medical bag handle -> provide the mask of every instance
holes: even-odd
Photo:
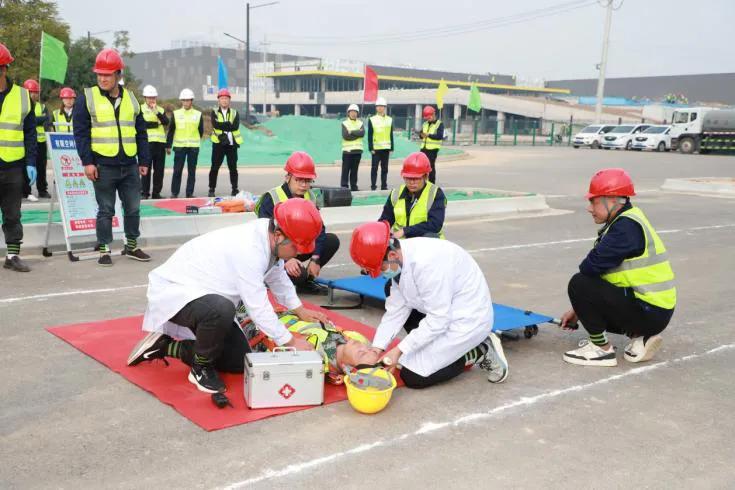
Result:
[[[296,348],[288,346],[278,346],[272,349],[274,354],[278,352],[292,352],[294,356],[298,354]]]

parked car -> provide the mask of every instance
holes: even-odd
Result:
[[[641,151],[642,150],[654,150],[659,152],[668,151],[671,149],[671,125],[654,125],[656,126],[651,126],[634,138],[632,146],[632,149]]]
[[[639,124],[637,125],[623,125],[617,126],[607,133],[601,140],[601,146],[605,149],[631,149],[634,137],[652,125]]]
[[[595,149],[600,148],[602,136],[612,130],[616,126],[612,125],[591,125],[586,127],[574,136],[572,144],[574,148],[578,148],[581,146],[586,146]]]

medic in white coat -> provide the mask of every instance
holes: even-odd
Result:
[[[381,275],[392,279],[390,292],[386,301],[386,310],[372,342],[375,348],[385,350],[403,327],[407,334],[396,347],[385,353],[384,362],[395,366],[401,364],[401,378],[408,387],[423,388],[452,378],[462,373],[468,365],[477,364],[488,372],[488,379],[493,382],[503,382],[508,376],[508,367],[499,338],[491,332],[493,323],[493,308],[489,289],[483,273],[472,257],[459,246],[446,240],[417,237],[400,241],[391,237],[388,222],[374,222],[364,224],[354,230],[350,250],[352,260],[374,277]]]
[[[326,315],[304,308],[284,268],[284,260],[313,251],[315,238],[322,231],[322,220],[314,204],[303,199],[295,198],[276,205],[273,219],[261,219],[207,233],[184,244],[162,265],[149,273],[148,302],[142,330],[153,332],[136,347],[129,360],[130,365],[162,355],[157,349],[170,342],[170,338],[195,339],[194,359],[188,379],[200,390],[210,393],[225,391],[225,387],[215,369],[217,360],[222,353],[227,332],[232,328],[236,305],[241,299],[257,327],[279,345],[292,346],[302,350],[313,350],[312,346],[301,337],[293,335],[278,319],[268,298],[266,284],[278,301],[301,319],[307,321],[326,321]]]

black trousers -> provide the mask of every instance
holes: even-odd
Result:
[[[429,175],[429,179],[428,180],[432,183],[436,183],[436,161],[439,149],[421,149],[421,152],[427,155],[431,165],[431,171]]]
[[[598,277],[591,277],[577,272],[571,279],[568,285],[568,292],[572,307],[586,330],[593,335],[607,332],[626,335],[630,337],[655,335],[663,331],[669,323],[673,310],[669,315],[642,303],[636,299],[630,289],[617,287]]]
[[[378,168],[380,165],[381,190],[387,190],[387,182],[390,154],[390,150],[386,149],[382,149],[380,150],[375,150],[374,154],[372,154],[371,181],[371,189],[375,190],[376,188],[378,172]]]
[[[341,187],[346,188],[350,188],[353,192],[358,190],[357,182],[358,178],[358,170],[362,154],[362,152],[353,152],[355,153],[342,152],[342,159],[341,182]]]
[[[152,196],[160,196],[162,191],[165,168],[165,143],[155,142],[149,144],[149,149],[152,160],[152,165],[147,174],[141,178],[142,191],[141,194],[145,197],[151,196],[151,180],[152,182]]]
[[[425,377],[413,372],[404,367],[400,371],[400,376],[406,386],[410,388],[419,389],[425,388],[451,379],[457,376],[463,372],[465,367],[465,362],[464,355],[454,362],[430,375]],[[404,325],[404,328],[408,334],[413,330],[418,327],[419,323],[426,315],[414,309]]]
[[[232,331],[233,321],[235,313],[235,306],[228,298],[215,294],[209,294],[196,299],[187,304],[175,315],[170,320],[176,324],[187,327],[194,332],[196,339],[191,346],[191,355],[196,354],[214,363],[215,367],[225,367],[232,368],[236,357],[243,353],[239,360],[240,373],[242,370],[243,357],[247,347],[247,341],[240,330],[241,342],[236,337],[236,333]]]
[[[0,209],[3,221],[2,228],[6,244],[13,245],[17,245],[21,244],[23,237],[23,230],[21,222],[21,202],[24,195],[24,177],[26,173],[25,165],[21,165],[7,169],[0,170]]]
[[[251,352],[248,341],[240,328],[233,320],[225,336],[222,352],[214,364],[216,370],[223,372],[243,374],[244,370],[244,360],[245,354]],[[186,340],[181,342],[180,352],[179,356],[182,362],[190,366],[194,363],[194,350],[196,341]]]
[[[330,233],[326,233],[325,239],[319,262],[322,268],[324,266],[333,258],[339,248],[340,242],[336,234]],[[303,268],[301,276],[295,277],[289,276],[293,283],[297,285],[303,285],[308,278],[305,270]],[[313,254],[309,253],[305,254],[297,255],[296,259],[303,262],[309,260]]]
[[[48,184],[46,172],[47,170],[47,149],[46,142],[37,144],[36,164],[37,174],[36,186],[38,193],[48,192]],[[29,179],[25,170],[23,173],[23,197],[26,197],[32,193],[32,190]]]
[[[199,152],[199,148],[193,148],[189,147],[179,148],[174,147],[174,170],[171,183],[171,192],[173,197],[178,197],[180,190],[184,167],[185,163],[187,167],[186,197],[193,197],[194,193],[196,177],[196,170]]]
[[[209,190],[214,191],[216,187],[219,169],[223,162],[225,157],[227,158],[227,164],[229,171],[231,187],[233,192],[238,191],[238,179],[237,158],[238,160],[237,146],[233,145],[212,144],[212,156],[211,169],[209,173]]]

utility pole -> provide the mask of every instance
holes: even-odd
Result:
[[[604,94],[604,87],[608,54],[609,40],[613,8],[613,0],[607,0],[606,13],[601,60],[599,67],[599,74],[597,92],[595,114],[595,123],[601,123],[602,106]]]
[[[267,48],[268,44],[266,39],[266,35],[264,35],[264,39],[262,45],[262,61],[264,73],[266,71],[267,55]],[[262,114],[265,116],[267,108],[267,82],[263,78],[263,105]]]
[[[267,3],[259,4],[251,6],[249,2],[246,3],[246,73],[246,97],[245,120],[247,124],[249,122],[250,104],[250,26],[250,10],[273,5],[280,3],[277,1]]]

